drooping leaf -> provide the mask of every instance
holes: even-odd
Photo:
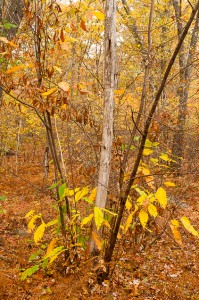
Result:
[[[102,248],[102,242],[100,240],[99,236],[94,232],[92,232],[92,236],[99,250],[103,249]]]
[[[142,209],[139,213],[139,218],[141,225],[145,228],[148,221],[148,216],[147,212],[146,212],[143,210]]]
[[[25,280],[28,276],[30,276],[34,273],[39,270],[39,265],[35,265],[32,267],[27,269],[23,272],[21,276],[21,280]]]
[[[94,218],[97,229],[99,230],[104,220],[104,218],[102,210],[98,207],[94,207]]]
[[[148,211],[151,216],[156,217],[157,217],[158,214],[157,209],[155,206],[156,205],[154,205],[151,203],[150,203],[147,208],[148,208]]]
[[[48,246],[46,254],[48,255],[54,248],[57,241],[57,239],[53,238]]]
[[[45,231],[46,225],[43,221],[42,224],[38,227],[34,233],[34,239],[35,243],[37,243],[41,240],[43,236]]]
[[[52,88],[45,92],[41,93],[42,96],[45,97],[50,95],[56,92],[57,91],[57,87],[53,87],[55,88]]]
[[[34,221],[35,222],[38,218],[42,218],[41,217],[40,213],[39,215],[34,215],[30,221],[29,220],[28,227],[28,232],[31,232],[35,227]]]
[[[68,83],[66,82],[59,82],[58,85],[61,90],[62,88],[62,90],[67,92],[68,90],[69,92],[70,87]]]
[[[93,217],[93,213],[83,219],[81,222],[81,226],[83,226],[90,222],[91,221]]]
[[[186,230],[192,234],[193,235],[199,237],[199,234],[191,224],[189,219],[187,217],[183,216],[182,218],[181,216],[181,221]]]
[[[158,189],[155,194],[155,196],[159,203],[160,203],[161,207],[165,209],[167,205],[167,200],[166,191],[161,187],[159,188]]]

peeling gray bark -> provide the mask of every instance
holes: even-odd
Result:
[[[106,0],[105,7],[105,21],[104,44],[104,107],[103,126],[102,143],[98,181],[97,192],[95,204],[96,207],[105,208],[107,199],[107,194],[109,182],[110,169],[111,165],[111,155],[113,139],[113,133],[114,111],[114,91],[116,83],[116,0]],[[94,256],[100,253],[93,239],[91,239],[90,246],[90,253]],[[91,230],[95,232],[101,237],[101,230],[97,231],[94,221]]]

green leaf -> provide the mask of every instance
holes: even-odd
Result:
[[[53,189],[59,185],[60,183],[60,181],[54,183],[47,189]]]
[[[42,266],[42,269],[45,269],[48,264],[48,260],[49,262],[48,258],[47,258],[43,260],[42,264],[41,268]]]
[[[66,250],[64,248],[63,246],[60,246],[55,248],[44,256],[43,259],[44,260],[48,258],[50,258],[54,256],[58,253],[60,253]]]
[[[97,229],[99,230],[104,220],[103,212],[102,212],[101,208],[97,207],[94,207],[94,218]]]
[[[167,200],[166,191],[161,187],[159,188],[158,189],[155,194],[155,196],[159,203],[160,203],[161,207],[165,209],[167,205]]]
[[[39,265],[34,265],[33,267],[29,268],[23,272],[21,276],[21,280],[25,280],[28,276],[30,276],[34,273],[39,270]]]
[[[6,201],[7,199],[8,198],[4,195],[2,196],[0,196],[0,200],[2,201]]]
[[[58,191],[60,200],[62,200],[65,196],[66,183],[63,183],[60,187],[59,185]]]
[[[39,250],[31,255],[28,260],[31,261],[38,257],[41,252],[41,249],[39,249]]]

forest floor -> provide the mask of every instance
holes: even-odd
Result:
[[[29,210],[34,209],[43,214],[46,219],[50,219],[53,208],[49,203],[53,202],[46,190],[46,183],[44,179],[43,166],[32,162],[31,166],[26,163],[19,167],[17,177],[11,166],[15,164],[14,157],[9,157],[7,161],[7,168],[0,166],[0,196],[5,195],[7,200],[1,202],[1,208],[6,212],[0,214],[0,300],[15,299],[21,300],[30,299],[53,300],[66,299],[76,300],[85,299],[105,299],[109,300],[124,299],[153,300],[151,299],[176,300],[199,300],[199,240],[187,232],[182,230],[183,245],[181,247],[176,243],[168,229],[151,247],[139,249],[135,251],[121,243],[119,257],[115,258],[115,267],[111,277],[99,285],[88,266],[83,265],[64,275],[57,269],[50,275],[43,272],[37,272],[32,276],[21,282],[20,271],[29,267],[28,259],[34,251],[32,236],[27,230],[27,224],[24,217]],[[183,178],[181,183],[182,192],[175,196],[181,198],[181,204],[178,209],[179,216],[188,216],[195,227],[199,230],[199,177],[191,182],[190,178]],[[185,184],[187,188],[183,190]]]

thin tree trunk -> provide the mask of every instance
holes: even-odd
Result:
[[[115,226],[112,231],[108,247],[107,247],[105,255],[105,261],[110,262],[112,257],[116,242],[119,229],[123,215],[124,210],[126,201],[130,192],[132,186],[142,157],[145,143],[148,133],[152,118],[155,112],[161,96],[163,90],[165,86],[173,65],[179,52],[182,45],[190,27],[199,8],[199,0],[198,0],[185,27],[177,45],[170,60],[157,93],[152,106],[145,124],[144,130],[137,157],[135,161],[134,167],[129,180],[127,186],[125,190],[121,191],[120,198],[119,197],[120,206]]]
[[[177,175],[180,175],[182,166],[183,151],[185,147],[184,142],[184,132],[186,120],[187,110],[187,105],[189,93],[189,89],[191,78],[191,74],[192,68],[191,64],[193,59],[194,51],[196,48],[198,36],[199,22],[199,11],[196,18],[196,19],[194,28],[192,34],[190,43],[188,49],[188,53],[185,53],[185,47],[184,43],[183,43],[179,53],[180,82],[180,85],[178,90],[179,104],[178,116],[177,121],[177,125],[173,140],[172,151],[174,158],[176,162],[173,164],[173,168],[178,170]],[[181,19],[181,3],[178,2],[178,0],[173,0],[173,4],[175,12],[177,28],[178,32],[178,39],[180,39],[183,31],[183,25]]]
[[[110,169],[111,165],[111,155],[113,139],[113,133],[114,111],[114,90],[116,82],[116,0],[106,0],[105,7],[105,18],[104,59],[104,109],[103,128],[102,143],[99,172],[98,181],[97,193],[96,197],[95,206],[101,208],[105,208],[107,200],[107,194],[109,182]],[[99,254],[99,250],[94,240],[91,236],[90,249],[91,255],[94,256]],[[102,230],[98,231],[95,225],[95,223],[93,220],[92,228],[92,232],[96,232],[100,238]]]

